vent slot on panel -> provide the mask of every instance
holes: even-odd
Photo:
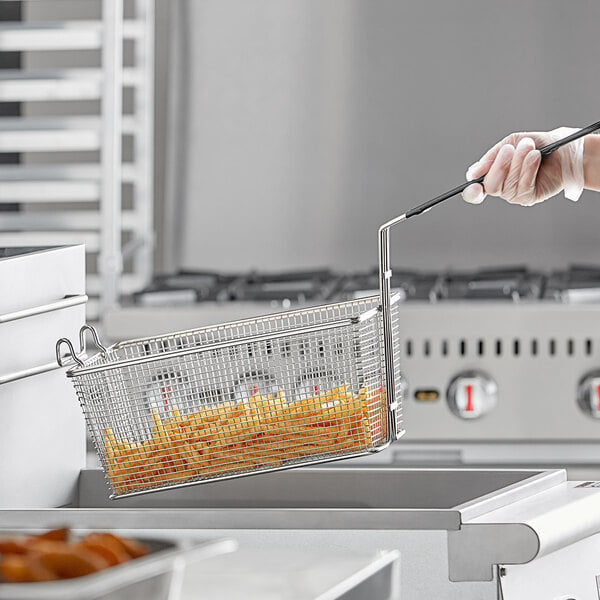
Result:
[[[537,356],[538,352],[538,340],[534,338],[534,339],[531,340],[531,355],[533,356]]]
[[[515,337],[511,339],[496,338],[488,341],[483,338],[470,340],[466,338],[433,340],[426,338],[407,339],[404,343],[405,356],[426,358],[433,357],[450,357],[456,351],[458,356],[463,357],[469,356],[469,347],[471,351],[471,356],[484,357],[489,353],[499,357],[506,355],[517,357],[539,357],[540,355],[553,357],[562,354],[564,348],[564,356],[576,358],[577,353],[592,356],[594,349],[594,344],[592,338],[587,338],[579,340],[572,338],[561,339],[551,338],[544,340],[537,338],[526,339]],[[300,355],[307,353],[306,349],[301,348]],[[318,352],[322,352],[321,347]]]
[[[485,353],[485,344],[483,339],[479,339],[477,343],[477,352],[478,356],[483,356]]]
[[[502,354],[502,340],[498,339],[496,339],[495,344],[495,352],[496,356],[501,356]]]

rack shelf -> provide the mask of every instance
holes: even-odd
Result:
[[[126,19],[121,0],[91,0],[78,6],[93,17],[57,20],[52,9],[53,0],[23,2],[24,21],[0,22],[0,52],[22,52],[21,69],[0,69],[0,103],[20,103],[20,117],[0,117],[0,153],[20,156],[18,164],[0,164],[0,246],[85,244],[88,253],[95,258],[88,261],[88,293],[93,297],[88,305],[88,319],[93,320],[106,308],[115,306],[121,298],[144,287],[152,276],[153,205],[152,162],[153,124],[154,0],[133,0]],[[132,50],[124,57],[124,42],[132,43]],[[130,152],[123,160],[124,139]],[[132,90],[124,106],[124,89]]]

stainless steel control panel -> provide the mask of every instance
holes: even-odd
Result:
[[[407,386],[404,403],[405,441],[496,441],[516,440],[531,441],[597,441],[600,437],[600,305],[572,304],[540,301],[515,303],[489,302],[456,302],[439,303],[406,303],[402,305],[399,330],[402,340],[401,363]]]

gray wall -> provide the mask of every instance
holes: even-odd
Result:
[[[174,118],[169,129],[174,150],[168,168],[167,202],[163,208],[169,227],[170,264],[187,268],[270,269],[324,265],[347,269],[376,264],[376,228],[381,222],[463,181],[466,167],[496,140],[513,130],[546,129],[561,125],[581,126],[600,119],[600,85],[597,75],[600,53],[600,3],[596,0],[420,0],[179,0],[175,48],[178,52],[171,75]],[[546,268],[575,261],[600,263],[600,196],[586,192],[577,205],[560,196],[533,210],[510,206],[491,198],[479,207],[467,206],[459,198],[398,229],[394,249],[394,264],[421,267],[462,267],[525,262]]]

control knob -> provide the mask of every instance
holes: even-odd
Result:
[[[491,411],[496,406],[498,390],[496,382],[488,375],[479,371],[468,371],[460,374],[453,379],[450,384],[447,393],[447,400],[451,411],[460,418],[467,419],[476,419]]]
[[[578,385],[577,398],[578,403],[581,409],[589,416],[596,419],[600,419],[600,371],[595,371],[589,373],[582,378]]]

